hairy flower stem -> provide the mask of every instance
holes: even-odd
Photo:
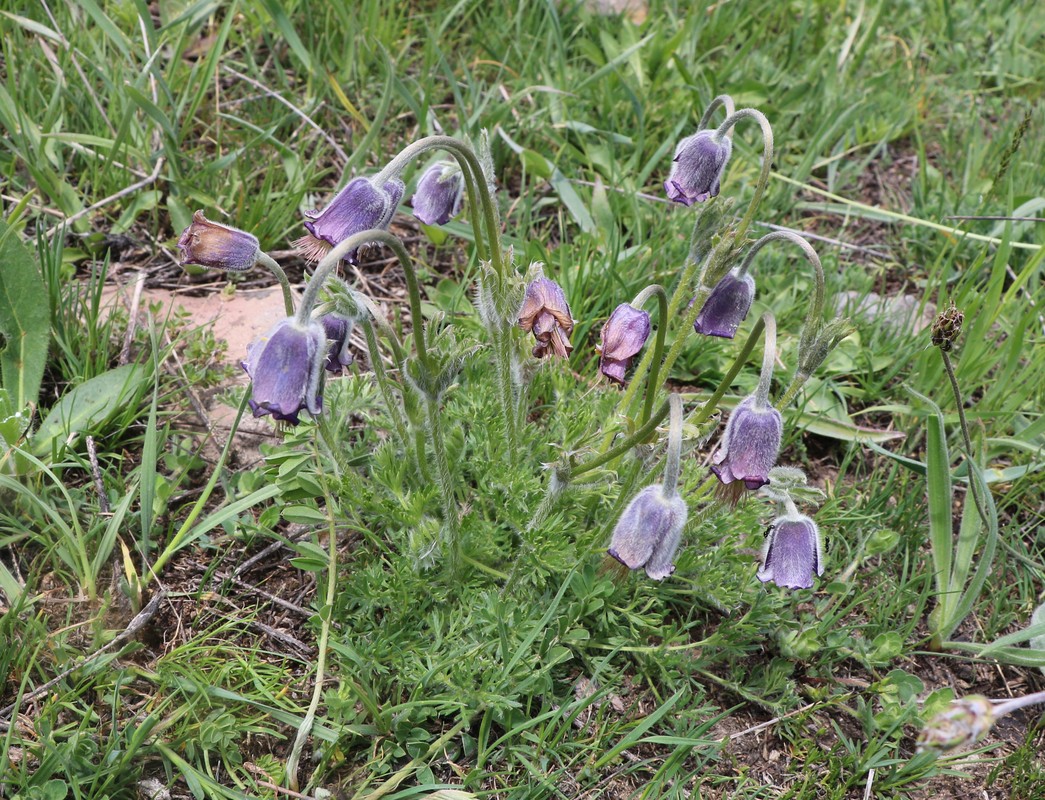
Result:
[[[518,439],[519,417],[519,398],[521,390],[515,377],[516,371],[513,359],[511,336],[508,330],[496,327],[491,333],[495,355],[498,392],[505,421],[507,440],[509,444],[508,451],[510,453]]]
[[[341,260],[351,251],[363,245],[374,242],[389,246],[396,255],[404,271],[407,283],[411,312],[411,327],[418,358],[426,375],[431,374],[431,361],[424,338],[420,296],[415,270],[407,252],[400,239],[390,232],[378,228],[351,235],[330,250],[318,264],[306,288],[296,315],[297,323],[304,325],[308,323],[319,297],[319,292],[327,278],[336,270]]]
[[[665,496],[669,498],[674,497],[677,493],[677,487],[681,466],[681,451],[683,436],[683,407],[681,395],[674,393],[669,396],[670,416],[667,449],[662,483]]]
[[[652,365],[646,384],[645,398],[642,415],[639,419],[640,424],[645,423],[650,417],[655,398],[660,388],[660,365],[663,358],[668,320],[668,299],[664,288],[658,284],[652,284],[641,291],[634,299],[631,305],[637,308],[641,308],[651,295],[656,295],[658,302],[658,321],[656,338],[652,356]]]
[[[814,291],[812,301],[808,306],[800,340],[800,352],[804,352],[815,340],[823,325],[822,315],[825,297],[825,278],[821,262],[816,252],[804,238],[791,231],[774,231],[763,236],[752,244],[738,270],[738,278],[747,274],[755,257],[763,247],[775,241],[787,241],[799,247],[814,271]]]
[[[708,105],[703,114],[698,125],[698,130],[703,130],[709,127],[714,114],[720,107],[724,107],[727,118],[732,116],[735,112],[735,104],[731,96],[727,94],[723,94],[715,97]],[[732,135],[732,129],[727,135]]]
[[[484,238],[478,215],[471,214],[473,230],[478,256],[491,264],[498,286],[496,292],[487,291],[491,297],[503,297],[510,265],[506,263],[501,247],[498,213],[485,173],[475,152],[467,143],[448,136],[430,136],[411,143],[392,159],[373,180],[379,184],[401,173],[409,162],[425,152],[436,149],[446,150],[457,160],[465,180],[467,192],[473,207],[477,206],[486,229]],[[490,331],[492,337],[502,412],[505,419],[509,450],[516,446],[518,426],[518,401],[522,389],[512,362],[511,332],[503,329],[501,324],[514,309],[498,308],[496,320]]]
[[[293,316],[295,312],[291,288],[288,277],[280,265],[273,259],[264,252],[260,252],[257,259],[257,263],[268,269],[277,279],[280,284],[282,290],[286,312],[288,317]]]
[[[449,547],[450,573],[455,575],[460,562],[460,543],[458,535],[460,524],[456,499],[454,493],[452,477],[442,431],[442,420],[437,398],[426,394],[425,399],[428,421],[428,431],[431,440],[436,469],[436,481],[438,485],[443,514],[444,524],[447,530]]]
[[[729,115],[716,131],[716,136],[724,136],[734,125],[745,119],[754,119],[760,125],[763,141],[763,156],[760,174],[756,186],[754,195],[738,227],[735,240],[740,241],[751,223],[767,187],[771,171],[774,152],[774,137],[771,125],[766,117],[758,109],[748,108],[743,108]]]
[[[483,238],[478,228],[478,220],[473,222],[479,256],[490,261],[499,279],[504,280],[506,266],[503,261],[500,245],[500,229],[495,206],[481,165],[473,149],[466,143],[449,136],[429,136],[411,143],[392,159],[373,180],[380,186],[391,177],[399,175],[408,163],[425,152],[437,149],[447,150],[458,162],[466,181],[466,189],[473,200],[478,194],[479,208],[486,226],[486,240],[484,249]]]
[[[660,359],[655,347],[647,350],[635,369],[631,381],[624,391],[618,405],[618,409],[625,414],[629,413],[639,387],[653,364],[656,356],[658,375],[667,376],[682,347],[680,340],[684,341],[711,289],[706,287],[699,286],[692,305],[678,329],[667,357]],[[679,283],[669,303],[666,314],[661,317],[661,326],[666,331],[667,321],[675,319],[683,298],[689,294],[688,287],[697,266],[692,260],[685,267]],[[603,441],[602,449],[609,447],[615,435],[613,431],[608,431]]]
[[[765,312],[761,317],[765,330],[765,336],[762,367],[760,373],[760,379],[754,395],[756,407],[766,408],[770,406],[769,397],[776,356],[776,324],[774,316],[769,312]]]
[[[334,504],[327,484],[320,472],[325,501],[328,526],[328,554],[326,594],[324,604],[319,610],[321,625],[316,666],[316,673],[311,700],[306,713],[300,725],[289,757],[286,764],[287,786],[293,793],[299,790],[298,776],[298,765],[304,745],[312,729],[323,689],[329,636],[336,594],[337,580],[337,536],[333,513]],[[315,454],[317,461],[319,456],[317,448]]]
[[[410,450],[407,421],[401,403],[396,402],[396,398],[392,388],[391,382],[385,370],[373,322],[369,319],[363,318],[359,322],[364,331],[373,372],[381,395],[391,417],[397,438],[406,451]],[[428,472],[423,450],[415,454],[419,468],[423,474]]]
[[[946,350],[939,348],[945,370],[950,382],[955,399],[966,457],[970,463],[974,463],[973,450],[961,392],[952,363]],[[969,472],[969,488],[982,523],[986,529],[990,527],[987,508],[984,499],[980,495],[978,482],[975,478],[972,468]]]

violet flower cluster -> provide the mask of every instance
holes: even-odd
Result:
[[[430,137],[411,144],[374,175],[354,177],[320,210],[306,212],[297,251],[308,261],[319,262],[296,311],[287,278],[250,233],[210,221],[199,211],[179,240],[184,262],[238,272],[260,263],[274,271],[283,286],[288,316],[250,346],[242,365],[251,381],[249,404],[253,413],[292,425],[323,412],[323,382],[354,364],[349,339],[357,325],[365,334],[374,370],[401,446],[413,455],[420,474],[432,474],[439,485],[444,525],[453,537],[461,511],[441,430],[439,403],[460,368],[461,358],[432,354],[424,330],[417,276],[402,243],[388,231],[405,193],[404,170],[413,159],[434,148],[449,150],[455,160],[434,162],[419,174],[410,204],[415,217],[426,225],[445,225],[461,213],[466,190],[481,267],[475,294],[480,317],[489,334],[508,440],[527,416],[517,352],[523,335],[532,335],[532,357],[538,361],[570,358],[576,324],[564,289],[535,266],[525,287],[501,246],[497,210],[491,199],[492,173],[485,145],[478,156],[467,144],[447,137]],[[571,459],[556,467],[556,479],[532,524],[536,526],[572,479],[656,438],[656,425],[670,412],[663,478],[649,477],[626,505],[614,529],[607,553],[625,566],[660,581],[671,575],[690,514],[680,480],[685,425],[681,397],[673,392],[656,413],[653,409],[691,328],[700,335],[734,339],[756,300],[750,261],[766,243],[788,236],[772,233],[754,243],[741,263],[745,228],[764,189],[772,147],[771,131],[761,113],[747,108],[733,113],[731,100],[716,97],[698,131],[678,142],[664,188],[669,199],[681,205],[706,207],[718,196],[732,149],[732,128],[738,121],[754,117],[762,127],[767,153],[753,203],[739,224],[717,211],[721,229],[710,245],[695,235],[691,261],[682,269],[671,297],[659,284],[646,287],[631,301],[618,304],[601,328],[596,349],[599,373],[623,392],[618,407],[631,426],[622,444],[609,435],[601,451],[580,462]],[[766,332],[759,389],[736,404],[710,460],[709,479],[722,487],[719,497],[728,507],[768,484],[782,447],[783,421],[781,411],[840,335],[839,325],[826,332],[822,319],[822,270],[813,250],[802,240],[803,251],[816,271],[817,291],[802,336],[797,374],[776,404],[769,401],[776,351],[776,327],[772,315],[762,315],[753,333]],[[320,290],[328,283],[327,297],[354,292],[332,274],[343,261],[356,264],[368,242],[393,248],[406,274],[414,342],[412,357],[367,302],[319,305]],[[823,544],[817,525],[785,495],[786,512],[770,526],[757,578],[789,588],[810,588],[823,569]],[[752,336],[730,374],[711,399],[695,410],[689,425],[706,426],[754,341]],[[376,350],[378,328],[389,339],[400,381],[393,389]],[[718,129],[704,125],[712,112],[723,103],[729,113]],[[656,322],[644,306],[654,296],[658,302]],[[666,335],[672,326],[676,332],[669,350]],[[430,447],[436,469],[427,470]],[[408,428],[422,426],[412,437]]]

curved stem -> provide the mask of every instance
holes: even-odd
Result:
[[[692,424],[700,425],[709,418],[743,367],[765,327],[764,315],[757,320],[748,338],[738,354],[732,365],[709,398],[695,415]],[[606,463],[645,439],[667,415],[669,408],[666,401],[643,426],[619,445],[587,462],[573,467],[570,472],[571,479]]]
[[[756,109],[750,108],[743,108],[729,115],[716,131],[716,135],[720,137],[725,135],[736,123],[744,119],[753,119],[757,121],[762,131],[763,143],[763,158],[760,173],[754,195],[738,227],[736,237],[738,241],[742,238],[753,219],[758,206],[767,187],[771,171],[774,151],[774,142],[773,131],[766,116]]]
[[[637,308],[641,308],[651,295],[656,295],[658,300],[658,323],[655,344],[653,349],[651,367],[646,385],[645,399],[640,424],[646,422],[650,417],[654,400],[660,388],[659,374],[664,352],[668,318],[668,300],[665,289],[660,284],[652,284],[644,289],[636,296],[631,305]],[[633,383],[637,380],[633,377]]]
[[[408,427],[400,404],[396,402],[388,377],[383,364],[373,323],[368,319],[362,319],[359,324],[363,327],[372,368],[383,400],[390,414],[397,437],[405,451],[409,449]],[[419,464],[424,472],[424,455],[423,451],[417,455]]]
[[[710,126],[711,119],[716,111],[721,107],[725,107],[727,118],[731,116],[735,113],[735,105],[731,96],[727,94],[723,94],[715,97],[708,105],[703,114],[698,125],[698,130],[703,130]]]
[[[411,326],[418,357],[425,372],[430,374],[431,364],[424,338],[420,297],[416,273],[408,254],[400,239],[386,230],[374,229],[352,235],[337,245],[320,261],[307,286],[296,316],[297,322],[302,325],[307,325],[317,301],[322,284],[349,252],[365,244],[375,242],[389,246],[397,257],[405,273],[411,309]]]
[[[337,573],[337,542],[336,529],[332,515],[333,503],[326,481],[322,481],[327,513],[329,545],[328,554],[326,595],[323,608],[319,612],[321,625],[316,666],[316,677],[310,704],[297,732],[291,753],[287,761],[286,768],[288,786],[291,791],[297,792],[299,785],[297,776],[299,759],[305,743],[313,727],[316,714],[323,690],[329,635],[334,604],[336,599]],[[317,463],[319,454],[315,452]]]
[[[646,440],[668,414],[670,406],[666,400],[651,417],[647,422],[621,443],[602,454],[570,469],[570,475],[571,479],[579,475],[597,468],[630,450],[633,446]]]
[[[775,231],[763,236],[752,244],[738,270],[738,277],[742,277],[747,273],[756,254],[766,245],[774,241],[786,240],[798,246],[814,270],[814,294],[813,301],[808,308],[801,337],[801,345],[803,349],[810,344],[820,328],[825,297],[825,277],[819,256],[806,239],[791,231]]]
[[[449,151],[459,163],[465,176],[467,190],[477,192],[487,231],[488,257],[499,277],[503,278],[504,274],[500,243],[500,232],[495,208],[483,170],[473,149],[467,144],[450,136],[429,136],[412,143],[395,156],[378,174],[374,179],[380,186],[391,177],[399,174],[410,161],[429,150],[442,149]],[[476,227],[477,246],[481,257],[483,250],[480,236]]]
[[[664,469],[663,488],[665,494],[669,499],[677,494],[677,487],[681,465],[681,452],[683,433],[683,410],[682,397],[676,393],[669,395],[670,417],[666,459]]]
[[[428,418],[428,427],[431,440],[436,469],[436,480],[440,494],[444,520],[449,536],[449,551],[451,572],[456,573],[460,559],[460,543],[458,534],[460,523],[451,472],[442,433],[442,424],[438,401],[433,395],[425,394],[425,401]]]
[[[285,272],[278,263],[264,252],[260,252],[257,259],[257,262],[268,269],[276,277],[280,284],[282,289],[287,317],[294,316],[294,304],[289,280]]]
[[[765,329],[763,360],[759,382],[754,396],[756,407],[764,408],[769,406],[769,397],[776,354],[776,324],[775,319],[771,312],[766,312],[761,316]]]

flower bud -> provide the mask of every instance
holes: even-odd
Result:
[[[616,307],[601,330],[600,343],[595,347],[600,356],[599,368],[603,375],[623,386],[625,373],[632,359],[643,347],[651,332],[650,314],[624,302]]]
[[[949,750],[979,741],[987,735],[996,720],[995,708],[988,698],[980,695],[970,695],[963,698],[953,701],[949,707],[936,715],[927,722],[919,738],[918,745],[919,750],[930,748],[940,750]]]
[[[689,206],[696,202],[702,202],[719,194],[721,177],[731,154],[732,142],[728,136],[720,136],[713,130],[703,130],[681,140],[677,145],[669,178],[664,184],[665,191],[672,201]]]
[[[694,323],[694,329],[698,334],[733,339],[739,326],[747,316],[755,296],[755,282],[749,272],[741,276],[736,269],[726,274],[712,290],[700,311]]]
[[[357,177],[349,182],[321,212],[311,211],[304,213],[308,219],[304,224],[309,234],[298,239],[295,244],[302,256],[308,260],[318,261],[335,246],[350,236],[367,230],[387,228],[404,193],[404,184],[397,179],[389,181],[379,188],[368,177]],[[345,257],[349,263],[356,263],[358,251],[354,250]]]
[[[430,167],[423,173],[411,202],[414,212],[414,216],[427,225],[444,225],[460,212],[464,193],[465,183],[463,174],[456,164],[449,162],[439,162]]]
[[[353,363],[353,357],[349,351],[349,339],[353,325],[352,320],[339,314],[331,313],[322,316],[319,320],[323,326],[327,343],[327,356],[325,362],[325,369],[335,375],[341,375],[344,368]]]
[[[537,342],[532,354],[539,359],[552,353],[561,358],[567,358],[573,348],[569,340],[574,325],[569,306],[561,287],[549,279],[539,276],[527,286],[522,306],[518,315],[518,323],[524,331],[533,333]]]
[[[762,553],[762,565],[757,573],[757,578],[764,583],[772,582],[782,587],[797,589],[813,587],[813,574],[821,575],[823,571],[823,547],[819,529],[812,519],[802,514],[790,513],[775,520],[768,530]]]
[[[682,497],[674,492],[669,498],[661,485],[652,485],[641,490],[626,507],[614,530],[608,554],[632,570],[644,568],[650,578],[661,581],[674,572],[673,556],[680,542],[681,534],[688,516],[688,508]]]
[[[760,404],[753,395],[744,399],[734,410],[729,419],[719,447],[713,458],[712,470],[722,483],[727,485],[740,480],[747,489],[757,489],[769,482],[769,472],[775,464],[782,441],[782,416],[772,405]]]
[[[182,251],[182,264],[192,264],[230,271],[246,271],[254,266],[260,254],[259,240],[253,235],[241,230],[207,220],[201,209],[193,213],[193,222],[182,232],[177,245]]]
[[[319,387],[322,369],[327,357],[327,342],[323,325],[315,321],[302,328],[293,317],[279,321],[264,337],[248,346],[248,360],[240,363],[252,381],[252,394],[249,404],[255,417],[271,414],[274,419],[297,424],[299,420],[298,413],[305,407],[314,417],[323,410]]]

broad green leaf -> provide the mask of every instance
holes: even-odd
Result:
[[[39,269],[31,253],[21,241],[16,231],[0,219],[0,384],[6,392],[12,411],[20,411],[36,403],[46,361],[50,335],[50,312],[43,280]]]
[[[75,439],[82,432],[100,425],[124,407],[138,392],[143,381],[148,378],[148,370],[138,365],[125,365],[105,372],[66,392],[49,413],[33,437],[31,450],[41,458],[50,455],[53,443],[57,442],[59,450]]]

